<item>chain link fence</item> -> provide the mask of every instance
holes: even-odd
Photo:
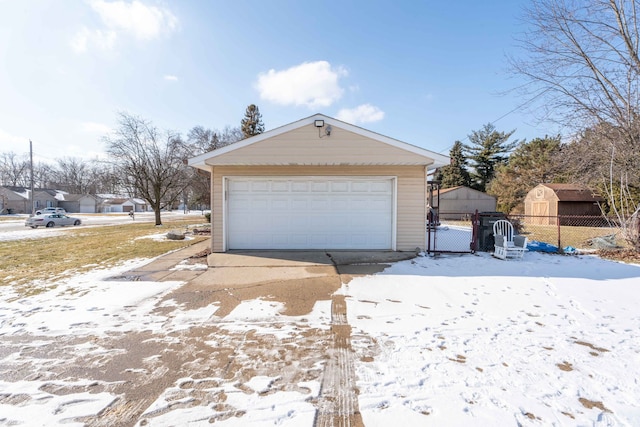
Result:
[[[499,219],[506,219],[511,222],[518,233],[528,237],[530,250],[539,250],[558,253],[623,247],[627,244],[620,235],[618,226],[614,219],[601,216],[589,216],[567,215],[554,216],[508,215],[497,212],[441,212],[429,214],[427,226],[427,253],[472,253],[476,251],[493,252],[493,223]]]
[[[511,221],[518,233],[527,236],[530,242],[540,242],[555,247],[557,252],[570,252],[576,250],[583,251],[599,249],[610,249],[625,246],[625,240],[620,236],[618,224],[614,219],[601,216],[587,216],[571,215],[549,216],[515,215],[509,215],[507,219]]]
[[[431,211],[428,216],[427,231],[427,253],[471,253],[475,252],[474,223],[475,213],[453,212],[443,212]]]

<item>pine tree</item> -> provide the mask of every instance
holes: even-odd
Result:
[[[245,112],[245,118],[241,122],[241,127],[242,133],[244,138],[248,138],[262,133],[264,132],[264,124],[262,121],[262,117],[258,107],[254,104],[250,104],[247,108]]]
[[[561,141],[559,136],[552,137],[546,136],[542,138],[536,138],[529,142],[522,142],[510,155],[507,163],[497,168],[495,177],[490,183],[487,189],[488,193],[497,197],[498,209],[503,212],[510,213],[515,210],[523,210],[522,203],[529,190],[541,183],[547,183],[558,182],[562,180],[563,169],[561,165],[562,153]]]
[[[470,186],[471,180],[469,173],[467,170],[467,161],[463,153],[463,146],[460,141],[456,141],[450,151],[450,155],[451,163],[439,169],[435,177],[436,181],[439,181],[441,188],[448,188],[460,186]]]
[[[469,138],[471,144],[463,145],[463,151],[467,159],[471,160],[473,171],[471,174],[471,184],[472,188],[484,192],[488,184],[494,177],[498,166],[505,164],[508,158],[507,154],[519,143],[518,141],[508,142],[508,140],[515,131],[507,132],[498,132],[491,123],[485,125],[481,130],[473,131]]]

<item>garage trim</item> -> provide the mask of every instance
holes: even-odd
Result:
[[[390,228],[391,246],[390,250],[396,251],[397,217],[397,189],[398,181],[397,176],[349,175],[278,175],[274,176],[268,175],[226,175],[222,177],[222,189],[221,193],[222,199],[222,227],[223,231],[222,240],[223,251],[229,250],[229,192],[229,182],[235,179],[266,180],[282,180],[282,181],[299,179],[320,180],[324,180],[328,181],[337,180],[363,181],[370,180],[390,180],[392,185],[391,204],[391,223]],[[329,250],[334,248],[325,248]]]

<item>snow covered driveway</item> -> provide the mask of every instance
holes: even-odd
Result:
[[[294,282],[315,301],[305,313],[291,313],[286,298],[300,298],[305,292],[284,292],[274,284],[240,290],[192,288],[179,282],[123,281],[136,262],[111,270],[96,271],[61,283],[34,284],[39,293],[21,298],[10,286],[0,287],[0,425],[220,425],[224,426],[269,425],[312,426],[316,422],[331,335],[331,293],[337,290],[346,304],[345,330],[350,331],[349,352],[355,375],[361,419],[366,426],[411,425],[455,426],[482,425],[640,425],[640,268],[584,256],[564,256],[528,253],[522,261],[499,261],[486,254],[419,258],[396,263],[380,274],[358,278],[323,290],[305,289],[305,282]],[[119,275],[120,281],[107,279]]]

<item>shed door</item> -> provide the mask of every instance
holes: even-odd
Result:
[[[393,249],[392,244],[394,197],[394,180],[390,178],[318,177],[246,178],[229,178],[227,182],[227,249]]]
[[[536,217],[533,218],[533,223],[537,225],[549,225],[550,221],[548,217],[549,215],[549,201],[533,201],[532,204],[532,215]]]

